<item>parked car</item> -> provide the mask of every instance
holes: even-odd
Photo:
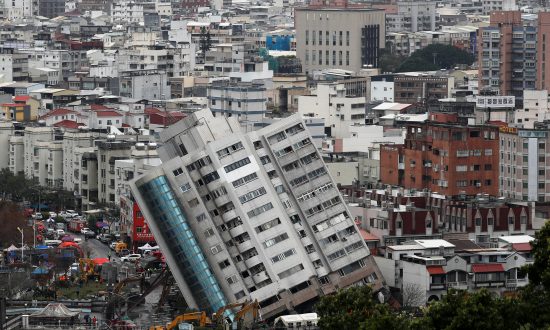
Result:
[[[115,248],[117,243],[118,242],[114,241],[110,243],[109,246],[111,250],[115,250]]]
[[[42,213],[38,212],[37,212],[33,214],[32,217],[35,220],[42,220],[43,218]]]
[[[130,262],[136,261],[141,259],[141,255],[139,254],[129,254],[129,255],[121,257],[121,261],[123,262],[127,262],[132,261]]]
[[[59,237],[63,237],[61,236],[65,235],[65,231],[62,229],[58,229],[57,228],[56,233]]]
[[[103,243],[110,243],[113,239],[112,235],[108,234],[101,234],[99,235],[98,236],[98,240],[99,240]]]
[[[59,212],[59,216],[65,218],[63,219],[72,218],[79,215],[78,214],[76,211],[72,210],[65,210],[67,211],[63,211]]]
[[[51,218],[55,218],[59,215],[55,212],[49,212],[50,219]]]
[[[126,256],[130,254],[130,251],[127,249],[123,249],[121,250],[117,252],[116,251],[117,256],[121,257]]]

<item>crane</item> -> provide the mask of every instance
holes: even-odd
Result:
[[[152,326],[149,330],[170,330],[176,328],[180,323],[188,321],[193,321],[197,322],[199,326],[203,327],[209,325],[212,323],[204,311],[202,312],[194,312],[182,314],[175,317],[170,323],[165,326],[167,327],[159,326]]]

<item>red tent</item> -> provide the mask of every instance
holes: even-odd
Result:
[[[104,265],[102,264],[107,263],[110,261],[106,258],[94,258],[93,260],[94,264],[99,265]]]

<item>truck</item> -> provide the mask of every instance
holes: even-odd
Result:
[[[87,224],[85,220],[83,220],[71,219],[68,223],[69,231],[70,229],[71,232],[80,233],[83,228],[87,226]]]

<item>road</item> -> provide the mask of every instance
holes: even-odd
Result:
[[[111,255],[111,260],[119,260],[115,255],[114,251],[110,249],[108,244],[105,244],[94,238],[90,238],[87,240],[85,240],[83,235],[79,234],[71,233],[73,236],[81,238],[82,242],[81,246],[85,252],[90,251],[90,258],[108,258],[109,254]]]

